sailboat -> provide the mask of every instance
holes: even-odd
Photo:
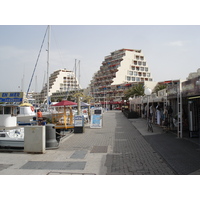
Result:
[[[16,125],[18,124],[14,124],[16,127],[8,127],[0,131],[0,147],[24,147],[24,128],[22,127],[18,127]],[[17,116],[17,121],[20,122],[20,125],[35,125],[36,121],[34,123],[33,117],[36,117],[36,114],[33,106],[32,105],[32,104],[27,103],[23,103],[18,107],[18,111],[20,112]],[[48,78],[49,76],[49,55],[50,41],[49,43],[50,37],[50,26],[48,26],[45,34],[45,37],[48,30],[48,40],[47,59],[47,76]],[[34,68],[30,83],[27,92],[27,97],[30,88],[35,71],[39,57],[44,41],[44,38],[42,44],[36,63],[36,64]],[[48,115],[49,107],[49,79],[47,78],[47,113]]]
[[[29,105],[25,106],[25,105],[19,108],[18,122],[22,125],[29,125],[26,123],[30,123],[31,120],[32,122],[32,118],[37,116],[36,115],[35,110],[34,111],[33,105]],[[41,46],[39,52],[33,71],[28,88],[26,94],[27,99],[28,99],[28,95],[32,82],[39,59],[47,33],[48,33],[48,39],[47,53],[47,77],[50,77],[49,76],[49,56],[50,50],[49,52],[50,46],[50,25],[48,25],[46,30],[45,33]],[[48,117],[50,113],[49,112],[49,79],[47,78],[47,95],[46,99],[47,105],[43,114],[44,114],[45,117]],[[29,101],[28,103],[30,103]]]

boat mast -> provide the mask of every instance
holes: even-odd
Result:
[[[49,56],[50,42],[50,25],[48,25],[48,42],[47,57],[47,112],[49,109]]]
[[[41,45],[39,53],[37,58],[36,63],[34,67],[34,68],[31,78],[27,91],[26,95],[28,98],[28,95],[32,82],[34,76],[38,61],[39,61],[39,59],[43,45],[45,40],[47,31],[48,27],[47,28],[47,29],[46,29],[44,37]]]

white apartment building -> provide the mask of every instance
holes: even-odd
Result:
[[[80,89],[80,84],[79,86],[78,80],[75,76],[74,72],[65,69],[62,69],[55,71],[50,75],[49,80],[49,95],[50,97],[53,93],[60,92],[65,92],[74,91],[78,89]],[[46,98],[47,92],[47,85],[46,83],[40,94],[40,99],[43,100]]]
[[[115,95],[113,95],[113,99],[120,97],[121,99],[123,90],[127,88],[124,86],[129,86],[133,84],[136,84],[140,82],[151,81],[153,81],[151,73],[149,67],[145,58],[141,50],[129,49],[121,49],[110,53],[110,55],[105,57],[105,59],[102,63],[102,65],[95,75],[94,75],[90,85],[92,95],[99,98],[103,96],[101,95],[107,96],[108,92],[111,99],[112,95],[112,91],[115,92]],[[118,88],[120,89],[121,93],[117,96],[116,97],[116,92],[119,93]],[[116,91],[113,91],[113,86],[116,86],[114,90]],[[122,85],[123,87],[124,88],[120,87],[117,86]]]

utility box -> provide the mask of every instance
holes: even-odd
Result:
[[[74,133],[83,133],[84,131],[84,116],[80,115],[75,115],[74,118]]]
[[[45,135],[46,137],[45,130],[45,126],[25,126],[24,129],[24,152],[31,153],[45,153],[46,145],[46,140]]]

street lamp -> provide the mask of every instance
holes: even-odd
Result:
[[[149,114],[149,98],[152,92],[153,91],[149,88],[145,88],[144,92],[147,97],[147,120],[148,122]]]
[[[144,93],[146,94],[144,95],[150,96],[152,92],[153,91],[149,88],[145,88]]]
[[[131,97],[129,97],[128,101],[129,99],[129,111],[133,110],[132,109],[131,99],[132,100],[134,99]]]

